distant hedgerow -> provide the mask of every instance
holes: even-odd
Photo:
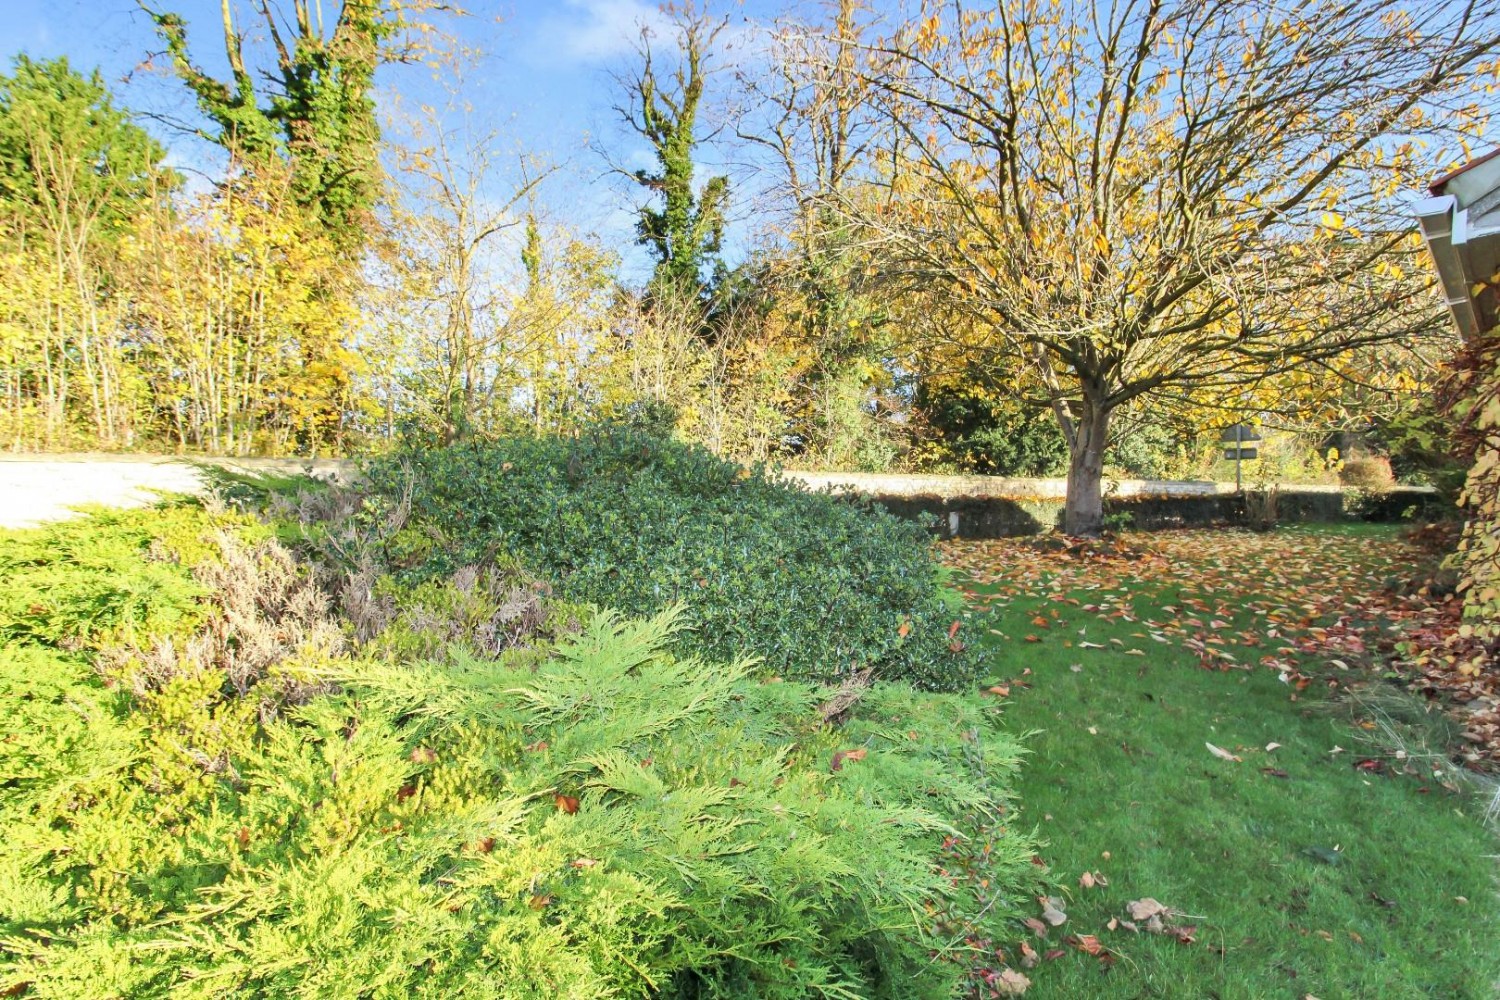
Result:
[[[412,551],[393,553],[394,562],[413,562],[419,574],[447,572],[497,551],[511,552],[553,583],[562,597],[647,615],[681,602],[694,626],[685,645],[715,661],[755,654],[767,670],[792,678],[835,681],[872,665],[879,678],[904,680],[926,689],[958,690],[975,680],[978,661],[950,631],[954,618],[940,593],[925,530],[869,504],[805,490],[716,457],[709,452],[624,426],[606,426],[580,438],[520,438],[401,453],[370,464],[366,486],[379,498],[410,497],[411,527],[403,536]]]

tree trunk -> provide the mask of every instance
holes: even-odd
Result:
[[[1102,489],[1102,476],[1110,413],[1109,409],[1085,398],[1080,411],[1073,422],[1072,434],[1068,435],[1070,454],[1063,528],[1069,536],[1098,537],[1103,530]]]

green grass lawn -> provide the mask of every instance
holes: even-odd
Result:
[[[1264,536],[1199,532],[1129,537],[1141,555],[1088,563],[1067,555],[1040,556],[1025,542],[951,543],[948,552],[979,609],[965,628],[992,652],[995,682],[1009,688],[1008,723],[1016,731],[1034,730],[1019,788],[1023,824],[1034,825],[1047,844],[1044,856],[1065,888],[1067,922],[1042,938],[1020,931],[1042,960],[1031,970],[1031,997],[1335,998],[1494,997],[1500,976],[1500,928],[1494,882],[1496,843],[1480,822],[1476,798],[1448,790],[1429,773],[1398,775],[1343,714],[1331,711],[1316,656],[1301,647],[1318,640],[1351,671],[1325,667],[1347,683],[1362,643],[1379,624],[1363,599],[1405,556],[1389,530],[1294,530]],[[1180,912],[1181,935],[1109,930],[1110,919],[1128,919],[1126,903],[1150,897]],[[1313,677],[1299,695],[1293,663]],[[1085,872],[1102,877],[1092,888],[1079,884]],[[1242,759],[1221,760],[1206,743]],[[1091,954],[1091,934],[1108,953]]]

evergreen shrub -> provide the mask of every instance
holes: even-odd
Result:
[[[644,616],[681,602],[694,629],[683,640],[685,647],[718,662],[754,654],[766,672],[832,683],[872,665],[878,678],[905,681],[923,689],[958,690],[973,684],[979,665],[960,635],[949,634],[955,619],[942,597],[926,530],[864,502],[806,491],[759,468],[745,468],[706,451],[621,425],[602,427],[581,438],[518,438],[407,452],[376,461],[367,468],[367,485],[378,498],[410,497],[411,523],[389,556],[394,565],[415,564],[415,575],[446,574],[505,550],[554,584],[560,596]]]
[[[560,641],[480,653],[482,642],[457,641],[423,659],[357,636],[313,582],[262,529],[178,507],[152,535],[150,514],[99,519],[0,538],[0,558],[48,577],[56,594],[89,590],[108,563],[127,582],[158,568],[167,580],[122,615],[38,629],[13,576],[0,581],[0,703],[7,748],[0,761],[0,994],[42,998],[290,996],[347,997],[948,997],[976,981],[987,960],[974,943],[1014,935],[1020,903],[1036,878],[1030,842],[1011,830],[1007,792],[1020,752],[978,697],[922,693],[902,684],[834,690],[755,675],[745,658],[718,664],[672,651],[688,620],[676,607],[634,622],[603,611]],[[954,845],[973,842],[980,870],[944,870]],[[473,582],[425,583],[428,604],[444,601],[431,591]]]

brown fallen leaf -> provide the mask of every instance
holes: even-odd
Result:
[[[1040,920],[1034,917],[1028,917],[1023,919],[1023,924],[1034,933],[1037,937],[1046,937],[1048,930],[1047,926]]]
[[[1064,949],[1049,949],[1043,956],[1045,961],[1051,961],[1061,957],[1067,953]]]
[[[1171,926],[1166,928],[1166,932],[1171,935],[1181,944],[1193,944],[1196,939],[1195,935],[1198,928],[1194,925],[1184,925],[1182,926]]]
[[[1019,944],[1019,949],[1021,953],[1021,963],[1023,968],[1030,969],[1035,967],[1041,959],[1036,950],[1023,940]]]
[[[575,868],[584,869],[593,867],[599,864],[598,860],[585,857],[581,857],[571,861],[571,866]]]
[[[1031,982],[1025,975],[1013,969],[1007,968],[1001,972],[992,985],[996,994],[1000,996],[1021,996],[1030,988]]]
[[[576,814],[579,809],[579,800],[575,797],[559,794],[554,796],[554,801],[557,809],[567,814]]]
[[[1097,956],[1105,950],[1103,946],[1095,935],[1074,935],[1067,941],[1080,950],[1090,955]]]
[[[1154,916],[1171,913],[1171,909],[1153,898],[1147,897],[1137,900],[1129,901],[1126,906],[1128,912],[1133,920],[1140,921],[1147,920]]]
[[[856,749],[836,751],[832,756],[830,768],[831,773],[841,770],[845,761],[862,761],[867,755],[867,750],[861,747]]]

